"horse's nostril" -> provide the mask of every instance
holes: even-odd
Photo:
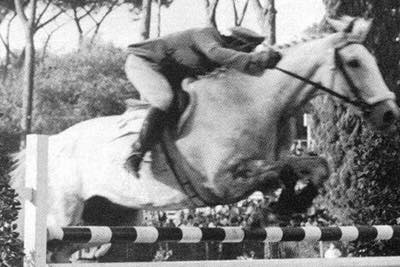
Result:
[[[392,124],[395,120],[395,116],[393,112],[391,111],[386,111],[383,116],[383,120],[384,124]]]

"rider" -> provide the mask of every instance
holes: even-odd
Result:
[[[168,112],[174,99],[176,90],[180,90],[180,84],[185,77],[194,77],[208,73],[223,65],[250,74],[258,74],[266,68],[272,68],[277,64],[281,57],[280,53],[270,48],[257,52],[251,52],[264,41],[264,37],[246,28],[236,27],[230,29],[229,34],[223,35],[219,33],[217,29],[210,27],[192,29],[139,43],[130,45],[128,50],[129,54],[127,58],[125,69],[128,78],[140,94],[142,98],[149,102],[151,106],[145,119],[137,141],[132,146],[132,151],[127,161],[128,167],[137,172],[144,155],[159,139],[166,121]]]

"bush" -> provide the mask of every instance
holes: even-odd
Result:
[[[38,68],[36,76],[36,96],[34,113],[35,121],[35,130],[47,133],[54,133],[64,129],[80,121],[99,116],[118,114],[122,113],[125,109],[124,100],[128,98],[137,97],[136,91],[126,78],[124,72],[124,64],[126,56],[123,51],[112,46],[99,46],[88,50],[83,49],[78,52],[60,56],[49,56]]]
[[[8,183],[4,177],[0,177],[0,258],[1,266],[20,266],[24,255],[22,241],[18,239],[19,234],[15,231],[17,227],[15,223],[18,216],[18,210],[20,210],[21,206],[20,202],[16,199],[16,195],[15,191],[8,184]]]
[[[320,98],[314,101],[314,136],[319,147],[319,151],[327,156],[333,168],[333,173],[325,185],[325,192],[317,202],[319,207],[329,213],[330,217],[334,217],[337,224],[361,224],[365,225],[378,224],[397,224],[400,217],[398,192],[400,188],[399,182],[400,158],[400,136],[398,130],[394,133],[388,134],[372,132],[354,110],[332,101],[330,98]],[[369,17],[375,19],[366,43],[368,47],[376,57],[381,71],[389,87],[399,96],[399,58],[400,58],[398,37],[400,6],[400,1],[378,1],[360,0],[354,1],[324,0],[328,12],[332,15],[340,16],[345,14],[355,16]],[[351,243],[346,250],[353,255],[400,255],[399,242],[378,242],[365,243]],[[327,25],[322,24],[309,31],[325,31]],[[400,123],[396,128],[400,129]]]
[[[50,55],[37,65],[35,76],[34,107],[33,120],[33,132],[37,133],[52,134],[60,131],[80,121],[94,117],[122,113],[125,108],[124,99],[138,96],[135,90],[125,77],[124,70],[125,55],[123,51],[112,46],[101,45],[91,49],[83,49],[78,52],[58,56]],[[15,198],[15,191],[9,187],[6,175],[10,168],[9,154],[18,150],[19,143],[21,114],[22,107],[20,73],[15,69],[4,84],[0,85],[0,210],[0,262],[12,266],[19,264],[23,255],[22,250],[22,241],[18,240],[18,235],[15,231],[16,227],[15,223],[20,205]]]
[[[124,70],[125,54],[121,49],[103,45],[90,50],[82,49],[81,51],[59,56],[51,55],[45,58],[43,62],[38,63],[35,75],[35,83],[33,117],[33,133],[54,134],[80,121],[98,116],[122,113],[125,108],[124,100],[128,98],[137,97],[137,92],[125,77]],[[0,174],[5,174],[9,168],[8,154],[17,150],[21,129],[20,124],[22,107],[20,74],[18,70],[14,70],[0,87]]]
[[[319,151],[327,156],[334,170],[333,174],[325,184],[325,192],[317,201],[319,208],[329,211],[330,215],[336,218],[339,224],[354,225],[364,225],[383,224],[396,225],[400,216],[400,197],[398,193],[400,189],[399,179],[400,169],[400,135],[398,131],[390,134],[373,132],[367,127],[365,122],[351,109],[335,103],[327,99],[318,99],[316,103],[314,116],[316,141],[319,145]],[[348,248],[348,252],[356,256],[389,255],[400,255],[399,242],[386,242],[378,241],[367,243],[352,243]]]

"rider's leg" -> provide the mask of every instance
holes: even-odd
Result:
[[[137,172],[145,154],[160,138],[167,118],[167,112],[173,100],[173,92],[169,83],[163,75],[156,71],[156,67],[151,65],[151,63],[143,59],[129,54],[125,68],[127,76],[142,97],[150,103],[151,107],[143,123],[142,128],[136,141],[132,146],[132,151],[127,160],[127,164],[133,171]]]

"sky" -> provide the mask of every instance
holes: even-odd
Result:
[[[277,18],[277,43],[283,43],[295,39],[309,26],[321,20],[324,13],[324,7],[321,0],[276,0]],[[204,26],[206,17],[203,0],[175,0],[169,8],[162,8],[161,29],[162,35],[191,28]],[[134,21],[132,15],[127,8],[119,8],[109,15],[102,26],[100,32],[101,37],[104,41],[113,43],[117,46],[124,47],[140,40],[138,23]],[[61,53],[70,51],[75,48],[78,41],[76,30],[72,22],[69,22],[54,34],[51,40],[49,48],[53,53]],[[233,25],[232,18],[232,8],[230,0],[221,0],[217,10],[217,19],[218,27],[221,31]],[[24,43],[23,32],[18,19],[13,24],[11,30],[11,37],[12,47],[22,47]],[[259,30],[254,18],[251,14],[250,7],[242,25],[257,31]],[[46,34],[39,32],[36,37],[36,46],[39,48],[43,46]],[[152,30],[153,36],[155,33],[156,12],[154,7],[152,22],[153,20]]]

